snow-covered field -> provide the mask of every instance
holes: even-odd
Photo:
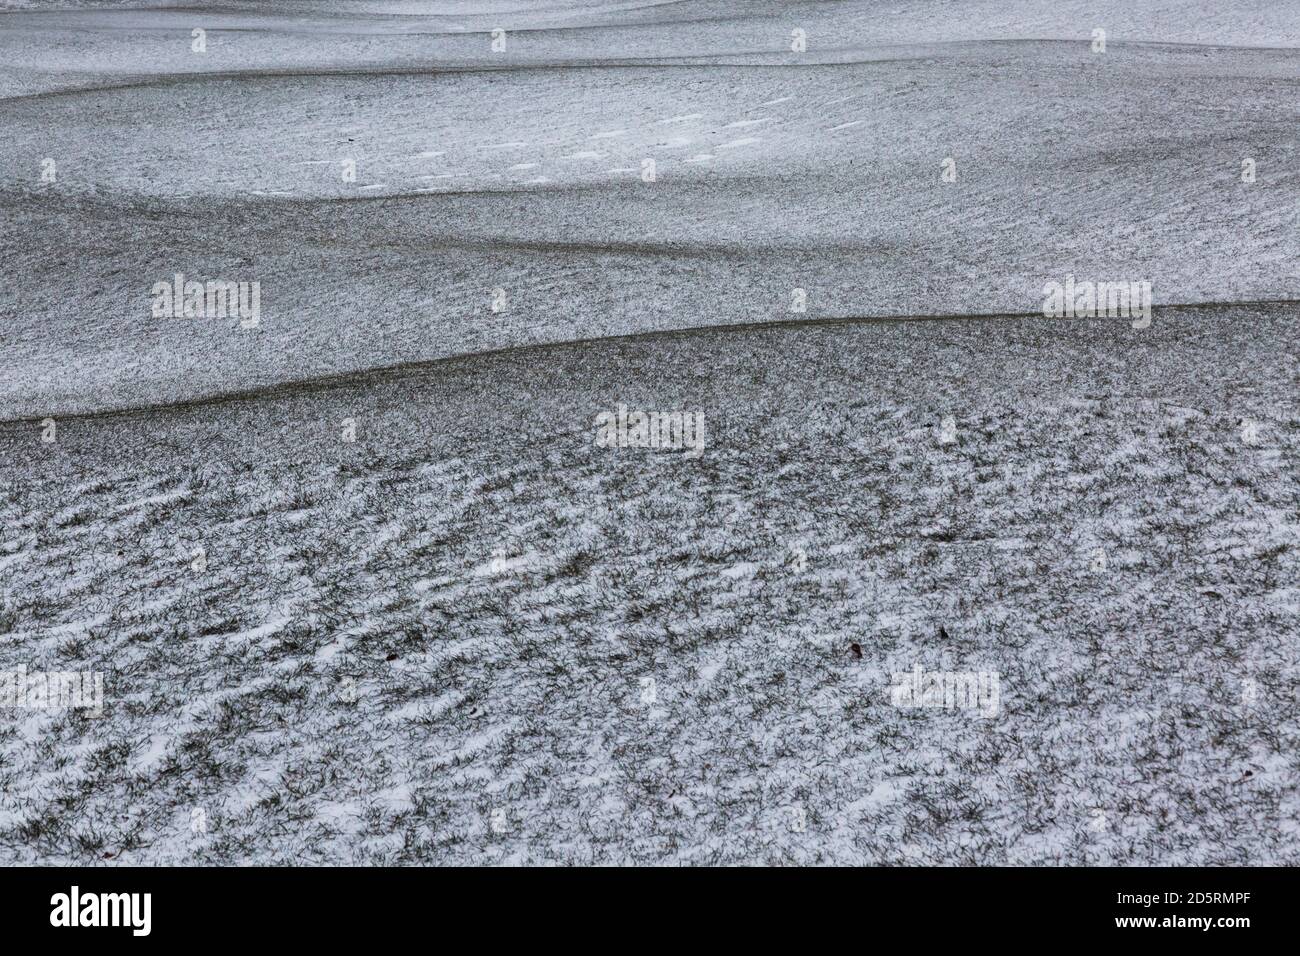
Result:
[[[1299,11],[1263,2],[740,2],[299,0],[151,9],[149,3],[0,3],[0,252],[0,671],[99,673],[104,711],[0,706],[0,861],[144,863],[1300,863],[1300,351]],[[1149,328],[1121,319],[1039,319],[1045,282],[1148,280],[1157,306]],[[174,275],[261,283],[261,320],[154,317],[151,286]],[[598,446],[597,416],[620,407],[702,414],[704,453]],[[895,676],[921,670],[994,679],[979,708],[898,706]]]
[[[686,3],[409,4],[428,16],[389,14],[387,5],[265,4],[266,13],[181,10],[8,14],[0,26],[0,72],[21,95],[0,101],[0,182],[7,278],[0,291],[6,339],[0,359],[0,414],[8,417],[146,405],[488,349],[640,331],[788,318],[793,288],[806,289],[808,317],[1038,311],[1049,277],[1146,278],[1158,303],[1284,298],[1300,289],[1298,11],[1289,3],[842,2],[838,3],[702,2]],[[150,287],[175,275],[261,282],[261,325],[252,331],[218,321],[159,321],[150,314]],[[191,28],[205,29],[206,53],[191,53]],[[1091,30],[1107,29],[1106,52],[1092,53]],[[493,53],[490,29],[505,24],[505,50]],[[1255,160],[1256,182],[1241,182],[1242,159]],[[942,181],[944,159],[954,160],[957,182]],[[794,30],[806,33],[806,52],[791,51]],[[56,181],[42,182],[43,160],[54,160]],[[494,289],[506,292],[504,311],[492,312]],[[641,180],[644,161],[654,160],[654,183]]]

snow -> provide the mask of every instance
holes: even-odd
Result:
[[[0,862],[168,864],[426,863],[1299,864],[1300,419],[1296,399],[1300,285],[1294,114],[1300,24],[1288,3],[1098,0],[793,4],[770,0],[443,2],[301,0],[291,7],[212,0],[189,8],[140,1],[6,6],[0,31],[4,283],[0,303],[0,669],[103,672],[106,712],[0,712]],[[262,283],[261,325],[153,321],[147,290],[175,273]],[[1044,281],[1065,276],[1153,281],[1154,323],[1037,319]],[[701,458],[594,444],[593,416],[617,406],[704,411],[709,443]],[[998,714],[893,706],[890,676],[913,670],[999,676]],[[209,32],[206,54],[188,46],[196,16]],[[1239,178],[1245,153],[1259,162],[1256,183]],[[1096,26],[1109,32],[1105,55],[1088,48]]]

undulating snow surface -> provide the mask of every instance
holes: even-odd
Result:
[[[0,672],[98,674],[104,710],[0,706],[0,861],[135,863],[1300,863],[1300,414],[1298,9],[1278,2],[744,2],[297,0],[281,3],[0,3],[0,519]],[[1046,283],[1067,278],[1151,283],[1152,322],[1040,317]],[[598,422],[621,407],[699,416],[703,451],[602,447]],[[259,282],[259,320],[154,315],[156,282]],[[995,679],[988,708],[898,706],[895,675],[917,670]]]
[[[1300,285],[1297,220],[1300,9],[1278,3],[770,3],[375,4],[233,4],[221,8],[8,13],[0,27],[5,148],[0,163],[7,282],[0,289],[6,348],[0,358],[0,416],[15,417],[148,405],[525,343],[785,318],[794,288],[807,290],[807,316],[1037,313],[1044,282],[1064,276],[1150,280],[1157,303],[1289,298]],[[189,278],[261,282],[261,325],[249,331],[229,322],[159,319],[151,314],[151,287],[180,273]],[[1255,161],[1256,181],[1242,183],[1242,160]],[[1106,30],[1106,52],[1093,52],[1093,30]],[[204,53],[193,52],[192,29],[204,29]],[[956,182],[942,181],[944,160],[954,161]],[[506,293],[504,312],[491,309],[495,289]]]

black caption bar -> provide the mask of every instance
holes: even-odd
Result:
[[[54,937],[77,933],[77,941],[146,945],[151,942],[258,943],[373,942],[377,934],[427,933],[434,924],[468,933],[487,916],[494,936],[503,925],[544,935],[610,933],[620,939],[636,927],[652,935],[686,923],[727,943],[804,919],[810,929],[864,932],[924,927],[926,942],[995,940],[1174,940],[1181,945],[1194,938],[1221,944],[1290,937],[1293,871],[1275,869],[978,869],[770,870],[566,870],[542,873],[523,870],[263,869],[13,868],[0,871],[0,912],[11,931]]]

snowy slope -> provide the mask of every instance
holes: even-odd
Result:
[[[0,414],[14,417],[159,403],[512,345],[789,317],[793,289],[808,291],[808,317],[1038,311],[1044,282],[1067,274],[1151,281],[1158,303],[1292,298],[1297,294],[1296,12],[1284,4],[702,3],[674,4],[528,4],[510,9],[462,5],[257,7],[6,14],[0,43],[15,95],[0,102],[8,149],[0,160],[3,248],[13,276],[0,292],[5,342]],[[149,314],[151,287],[177,274],[261,282],[263,323],[250,333],[228,322],[163,320]],[[190,29],[203,21],[207,52],[191,53]],[[505,23],[506,49],[494,54],[490,30]],[[1092,29],[1108,29],[1106,52],[1092,53]],[[1242,160],[1256,162],[1257,181],[1241,182]],[[57,182],[40,181],[45,159],[57,163]],[[957,183],[940,180],[946,158],[956,162]],[[806,32],[806,52],[791,51],[793,30]],[[506,310],[491,311],[495,289],[505,291]]]
[[[40,444],[34,424],[0,425],[3,610],[0,667],[104,672],[106,716],[27,712],[0,725],[0,859],[141,862],[684,862],[1300,864],[1300,676],[1294,650],[1300,627],[1300,411],[1296,406],[1297,315],[1293,309],[1162,311],[1144,333],[1117,322],[980,321],[806,326],[706,333],[533,350],[185,409],[64,422],[56,445]],[[703,410],[710,438],[704,456],[595,446],[594,415],[618,404]],[[999,674],[997,716],[892,707],[891,675],[918,667]]]

